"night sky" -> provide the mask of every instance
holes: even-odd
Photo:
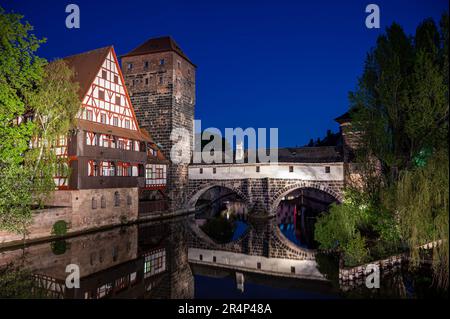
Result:
[[[443,11],[448,11],[448,0],[407,0],[298,1],[190,0],[155,1],[151,0],[107,1],[77,0],[67,1],[51,0],[1,0],[1,5],[8,11],[12,9],[21,14],[34,26],[36,35],[49,39],[37,53],[49,60],[113,44],[118,55],[126,53],[150,37],[171,35],[187,55],[197,66],[197,100],[195,117],[202,120],[203,128],[213,126],[222,130],[226,127],[279,127],[279,146],[302,146],[311,139],[324,136],[328,128],[337,131],[338,125],[332,120],[348,109],[348,92],[355,88],[367,52],[375,43],[377,36],[394,21],[402,25],[408,34],[412,34],[419,22],[428,17],[438,20]],[[379,4],[381,13],[381,29],[366,29],[365,24],[365,6],[370,3]],[[65,25],[65,6],[71,3],[79,4],[81,14],[81,29],[67,29]]]

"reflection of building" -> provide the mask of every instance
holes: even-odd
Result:
[[[135,226],[129,226],[72,238],[65,241],[32,245],[22,249],[0,252],[0,268],[11,263],[20,264],[32,273],[35,285],[29,296],[43,296],[51,298],[97,299],[104,298],[193,298],[193,277],[188,263],[187,252],[187,247],[183,239],[183,225],[179,222],[161,222]],[[80,272],[80,289],[70,289],[66,287],[65,282],[67,274],[65,267],[70,264],[78,265]]]

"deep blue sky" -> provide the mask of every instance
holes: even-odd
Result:
[[[375,44],[376,37],[390,24],[395,21],[402,25],[408,33],[413,33],[418,23],[428,16],[438,20],[444,10],[448,11],[448,0],[366,0],[330,1],[244,0],[170,0],[130,0],[126,1],[76,0],[67,1],[59,0],[1,0],[2,6],[22,14],[33,25],[38,36],[45,36],[49,41],[37,52],[42,56],[51,59],[81,52],[112,44],[119,55],[129,51],[150,37],[171,35],[193,62],[198,65],[196,119],[202,119],[203,128],[213,126],[222,130],[226,127],[279,127],[279,146],[303,145],[313,138],[324,136],[327,128],[337,131],[338,127],[333,119],[348,109],[347,93],[355,88],[357,78],[361,73],[366,52]],[[70,3],[79,4],[81,12],[81,29],[65,29],[65,6]],[[381,29],[367,29],[364,23],[366,15],[365,6],[370,3],[379,4],[381,12]]]

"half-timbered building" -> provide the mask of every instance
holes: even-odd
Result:
[[[158,149],[150,135],[140,130],[113,47],[110,46],[63,58],[74,73],[74,81],[78,82],[81,105],[77,118],[77,128],[69,138],[61,138],[56,149],[58,156],[68,156],[71,176],[55,176],[55,182],[59,189],[96,189],[130,187],[151,188],[160,188],[165,186],[165,166],[161,162]],[[156,160],[147,165],[147,158]],[[147,173],[152,170],[151,174]]]

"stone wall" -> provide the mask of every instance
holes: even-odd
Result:
[[[369,265],[376,265],[380,271],[380,277],[382,276],[399,270],[406,255],[396,255],[390,257],[386,259],[374,261],[370,263],[354,267],[339,267],[339,284],[342,290],[347,291],[352,289],[358,287],[365,285],[365,281],[367,276],[373,272],[373,268],[369,268]]]
[[[122,58],[122,68],[129,93],[140,127],[149,131],[155,141],[161,146],[161,150],[166,158],[170,160],[170,154],[172,147],[176,142],[171,140],[171,134],[176,129],[184,129],[188,134],[188,146],[187,153],[191,151],[193,135],[193,126],[195,103],[195,66],[175,52],[169,51],[165,52],[157,52],[140,55],[127,56]],[[187,164],[180,165],[170,162],[167,172],[167,192],[171,200],[171,209],[177,209],[181,207],[187,196],[188,168]],[[132,69],[127,68],[129,63],[133,65]],[[163,65],[159,62],[164,59]]]
[[[262,179],[231,179],[227,180],[223,179],[219,180],[197,179],[195,180],[189,179],[189,200],[184,204],[188,207],[194,207],[198,199],[209,189],[215,186],[219,186],[227,188],[237,193],[246,203],[250,210],[257,212],[264,212],[270,215],[276,214],[276,210],[281,199],[293,190],[300,188],[313,188],[327,193],[332,196],[338,201],[342,201],[342,193],[344,181],[308,181],[297,179],[286,179],[264,178]]]
[[[28,228],[28,233],[25,237],[25,239],[33,239],[45,237],[50,236],[51,234],[54,223],[60,220],[63,220],[70,224],[71,218],[71,211],[72,211],[70,207],[59,207],[55,208],[36,210],[33,212],[32,221],[31,225]],[[23,236],[12,232],[0,231],[0,245],[16,241],[20,241],[24,238]]]
[[[44,238],[52,235],[52,230],[54,223],[60,220],[64,220],[68,225],[68,232],[83,231],[100,227],[116,225],[128,222],[136,221],[138,217],[138,188],[113,188],[111,189],[77,190],[65,191],[56,191],[48,203],[58,206],[34,211],[31,225],[28,228],[28,233],[25,237],[26,240]],[[22,240],[23,236],[13,233],[4,231],[0,231],[0,245]],[[115,196],[117,192],[119,201],[116,202]]]

